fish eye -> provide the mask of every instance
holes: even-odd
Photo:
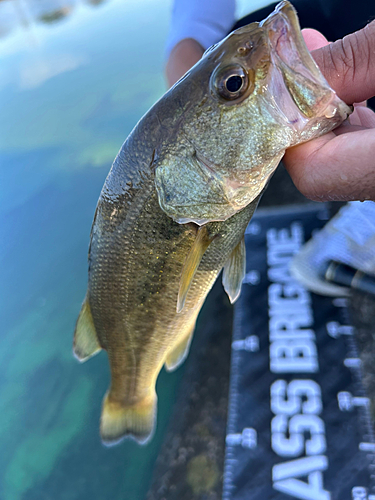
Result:
[[[233,93],[238,92],[241,88],[244,82],[244,80],[241,76],[237,75],[233,75],[228,78],[225,83],[226,88],[228,92]]]
[[[226,66],[228,67],[220,68],[214,72],[212,79],[212,85],[217,94],[222,98],[229,101],[237,99],[244,94],[248,87],[248,77],[246,71],[239,65]]]

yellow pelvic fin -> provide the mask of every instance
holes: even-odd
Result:
[[[215,237],[209,236],[206,226],[199,227],[195,241],[190,251],[187,256],[182,270],[177,303],[177,313],[181,312],[184,306],[187,294],[199,265],[206,250]]]
[[[79,314],[74,334],[73,348],[73,352],[79,361],[83,362],[90,358],[101,350],[101,347],[98,341],[88,300],[86,297]]]
[[[243,237],[240,242],[234,249],[231,254],[224,267],[222,282],[225,290],[229,297],[231,303],[234,303],[240,295],[242,282],[246,273],[246,251],[244,239]]]
[[[119,443],[123,438],[128,437],[132,438],[140,444],[146,444],[152,437],[155,428],[156,420],[157,398],[155,391],[152,391],[151,395],[145,398],[138,403],[133,405],[128,405],[115,401],[111,401],[110,393],[107,393],[104,399],[103,404],[100,427],[100,431],[103,444],[110,446]]]
[[[195,327],[195,320],[193,324],[181,341],[170,350],[166,358],[165,363],[166,370],[170,372],[176,369],[184,362],[188,355],[194,331]]]

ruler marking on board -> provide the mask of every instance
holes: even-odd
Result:
[[[375,453],[375,443],[369,442],[362,442],[360,443],[359,444],[359,449],[362,451],[368,452],[372,452]]]
[[[374,424],[371,415],[371,401],[365,393],[362,382],[363,378],[363,369],[362,364],[354,373],[357,378],[356,382],[357,388],[357,392],[361,393],[358,397],[358,401],[362,400],[364,402],[359,409],[364,418],[365,423],[364,425],[368,440],[371,444],[375,443]],[[346,338],[348,346],[348,351],[354,359],[359,358],[359,352],[354,336],[351,336]],[[345,323],[349,323],[350,321],[349,310],[347,306],[341,310],[341,314]],[[375,455],[374,454],[368,469],[375,468]],[[375,485],[374,477],[371,476],[373,484],[372,487],[374,493],[375,493]],[[375,499],[375,494],[374,495],[370,495],[368,499],[369,500],[371,496]]]
[[[231,362],[231,377],[229,393],[229,402],[230,400],[228,415],[227,435],[234,434],[236,427],[236,420],[237,402],[239,394],[237,390],[239,374],[240,351],[232,349]],[[234,464],[238,461],[233,459],[234,453],[234,445],[230,443],[226,444],[225,460],[223,478],[223,500],[230,500],[233,487],[232,478],[234,473],[233,470]],[[238,341],[238,337],[240,333],[239,325],[240,323],[239,310],[237,309],[234,314],[233,337],[233,343]]]
[[[356,357],[357,358],[348,358],[344,359],[344,365],[348,368],[356,369],[361,367],[362,361],[361,363],[361,359]]]
[[[375,440],[369,400],[363,388],[362,363],[354,341],[355,331],[349,319],[347,298],[321,299],[303,292],[288,279],[280,299],[291,299],[270,310],[269,296],[271,284],[275,283],[271,291],[278,298],[278,288],[285,286],[269,279],[270,265],[266,251],[267,230],[271,238],[279,237],[281,251],[271,258],[282,260],[283,254],[293,245],[288,236],[294,232],[296,236],[316,218],[316,209],[289,216],[285,209],[281,214],[269,211],[261,216],[261,224],[255,219],[244,237],[248,244],[247,269],[251,270],[235,308],[233,335],[227,435],[222,500],[261,500],[268,498],[275,500],[290,500],[294,498],[316,498],[330,500],[375,500]],[[313,356],[318,348],[319,361],[308,364],[295,360],[293,374],[284,369],[286,363],[271,365],[271,343],[276,354],[287,345],[276,342],[287,338],[303,356]],[[311,304],[314,309],[314,322],[312,326],[302,323],[305,319],[297,314],[292,299],[299,296],[302,304]],[[342,457],[349,461],[354,460],[357,465],[352,471],[352,478],[347,471],[344,483],[333,479],[342,472],[337,467],[345,467]],[[336,382],[324,378],[330,371],[333,360],[326,364],[331,355],[337,359],[337,372],[332,372]],[[294,321],[296,329],[300,328],[299,340],[295,341],[288,330],[288,321]],[[278,321],[284,331],[271,331],[271,321]],[[272,272],[282,276],[284,272],[276,263]],[[337,424],[340,418],[347,432],[340,434],[341,426]],[[288,454],[278,456],[276,452],[284,453],[286,444],[289,448]],[[322,439],[324,427],[328,439]],[[336,406],[327,403],[336,399]],[[290,356],[291,351],[285,350],[285,356]],[[346,442],[347,451],[340,445]],[[284,310],[289,314],[279,315]],[[333,416],[327,420],[328,412]]]

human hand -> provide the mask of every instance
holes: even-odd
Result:
[[[308,198],[320,201],[329,200],[375,200],[375,113],[360,102],[375,96],[375,20],[363,29],[331,44],[318,31],[308,29],[302,32],[306,43],[314,58],[330,85],[347,104],[358,103],[348,121],[333,131],[321,137],[289,149],[284,156],[283,162],[298,189]]]

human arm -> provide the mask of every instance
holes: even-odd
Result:
[[[165,72],[168,85],[170,87],[175,83],[202,57],[204,50],[202,46],[197,41],[192,38],[185,38],[178,43],[172,50],[167,61]]]

